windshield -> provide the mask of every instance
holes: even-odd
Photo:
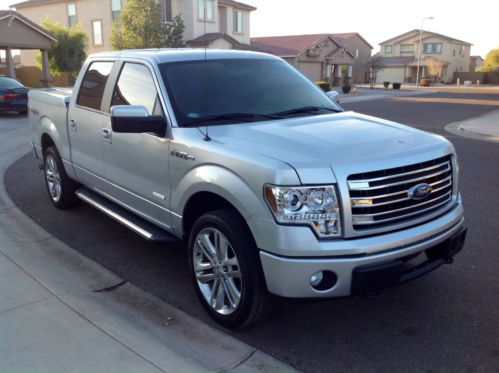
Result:
[[[6,77],[0,77],[0,88],[15,88],[22,87],[24,86],[14,79]]]
[[[281,60],[261,59],[222,59],[210,60],[186,61],[160,64],[160,70],[169,94],[178,124],[182,126],[201,124],[222,124],[261,120],[280,119],[294,116],[315,115],[341,111],[322,91],[289,64]]]

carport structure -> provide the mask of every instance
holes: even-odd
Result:
[[[6,75],[15,78],[15,70],[12,55],[12,49],[39,49],[42,53],[42,82],[48,84],[51,80],[49,68],[48,50],[51,48],[51,42],[57,41],[53,34],[38,25],[22,15],[12,10],[0,10],[0,50],[5,50],[6,62]]]

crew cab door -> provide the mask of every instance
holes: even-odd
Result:
[[[109,121],[109,114],[102,110],[102,102],[113,66],[114,61],[94,61],[89,64],[84,75],[76,83],[76,87],[80,87],[73,97],[68,112],[68,131],[71,148],[71,160],[77,180],[87,187],[101,192],[105,189],[102,145],[103,143],[102,130]]]
[[[112,131],[110,118],[109,117],[103,130],[109,130],[109,138],[103,148],[105,177],[108,183],[105,191],[112,199],[137,213],[143,217],[169,230],[171,223],[171,217],[169,209],[170,190],[169,169],[169,141],[167,137],[149,133],[118,133]],[[165,117],[154,76],[150,66],[144,63],[132,62],[121,62],[119,73],[112,91],[109,106],[126,105],[140,105],[147,108],[149,115],[161,116]]]

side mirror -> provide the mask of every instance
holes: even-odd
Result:
[[[336,91],[328,91],[330,92],[326,92],[326,94],[333,102],[338,103],[339,103],[339,93]]]
[[[113,132],[120,133],[153,133],[163,137],[166,132],[166,124],[164,118],[161,116],[149,116],[148,110],[144,106],[134,105],[119,105],[111,107],[111,124]]]

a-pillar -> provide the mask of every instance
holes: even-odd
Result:
[[[46,50],[41,50],[42,54],[42,77],[41,82],[46,86],[50,85],[49,84],[52,80],[52,78],[50,74],[49,66],[48,51]]]
[[[16,78],[15,67],[13,61],[11,49],[9,46],[6,50],[6,75],[12,78]]]
[[[341,86],[342,74],[342,66],[337,64],[335,65],[334,66],[334,73],[333,86]]]

